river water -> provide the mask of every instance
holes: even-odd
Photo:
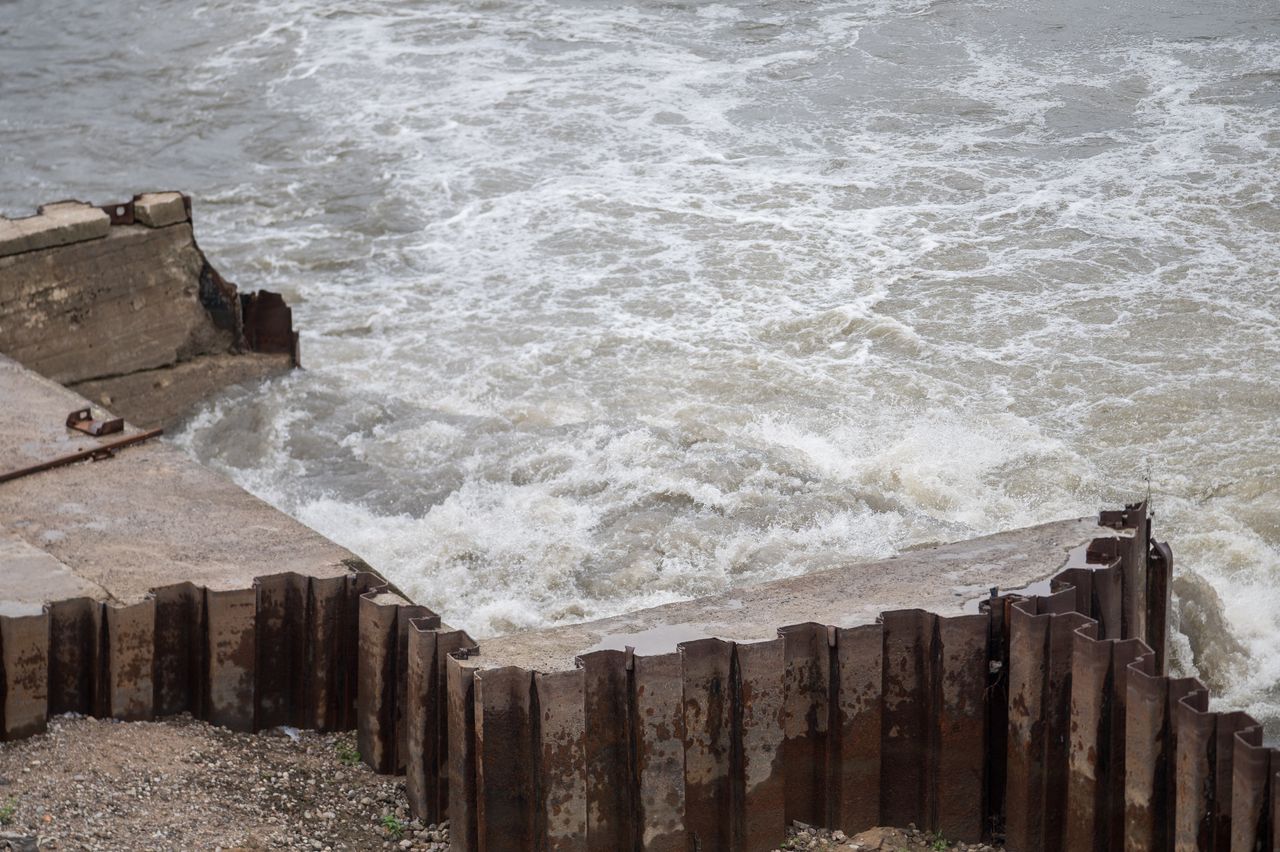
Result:
[[[1212,583],[1247,654],[1220,672],[1229,702],[1274,720],[1280,713],[1280,14],[1275,1],[895,0],[728,3],[487,0],[237,3],[0,0],[0,211],[21,215],[37,202],[71,195],[106,203],[152,187],[192,192],[201,244],[229,279],[286,293],[303,334],[304,372],[219,398],[195,415],[176,440],[244,486],[361,554],[421,601],[478,636],[609,614],[953,539],[1080,514],[1151,494],[1159,535],[1173,542],[1179,572]]]

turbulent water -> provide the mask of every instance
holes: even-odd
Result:
[[[479,635],[592,617],[892,553],[906,547],[1081,514],[1151,493],[1159,535],[1173,541],[1179,572],[1212,582],[1249,657],[1227,674],[1229,702],[1280,719],[1280,9],[1274,1],[892,0],[737,3],[487,0],[239,3],[0,1],[0,211],[24,214],[34,202],[69,196],[110,202],[144,188],[183,188],[194,194],[200,242],[228,278],[286,293],[303,333],[304,373],[227,394],[195,415],[176,440],[250,489],[367,558],[413,595]]]

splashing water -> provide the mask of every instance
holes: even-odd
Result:
[[[1077,515],[1152,493],[1159,535],[1173,541],[1179,570],[1209,580],[1249,656],[1233,673],[1226,699],[1270,719],[1280,718],[1280,211],[1280,11],[1265,0],[1229,0],[1223,4],[885,0],[763,3],[429,2],[130,4],[18,1],[0,13],[1,208],[19,214],[36,201],[73,195],[105,202],[143,188],[183,187],[195,196],[201,243],[230,278],[284,292],[294,305],[308,370],[258,387],[233,390],[196,413],[178,438],[193,454],[371,561],[417,598],[479,635],[593,617],[893,553],[904,547]]]

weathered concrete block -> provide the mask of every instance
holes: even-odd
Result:
[[[183,224],[157,230],[140,226],[115,226],[101,239],[0,258],[0,351],[59,382],[68,383],[159,368],[206,354],[229,352],[234,346],[233,334],[217,327],[198,299],[204,260],[193,241],[189,225]]]
[[[185,200],[180,192],[163,192],[161,193],[148,193],[138,196],[134,203],[134,222],[153,228],[159,228],[188,221]]]
[[[0,219],[0,257],[96,239],[106,236],[110,228],[110,217],[100,209],[91,205],[78,202],[62,202],[41,207],[38,215],[16,220]]]

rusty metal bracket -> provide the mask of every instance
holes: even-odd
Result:
[[[86,460],[100,461],[114,456],[116,450],[163,435],[163,429],[155,429],[122,438],[107,444],[59,457],[26,467],[0,474],[0,483],[11,481],[40,472]]]
[[[129,201],[116,204],[111,204],[103,205],[100,209],[110,217],[111,225],[131,225],[135,223],[135,210],[134,203],[135,199]]]
[[[91,408],[82,408],[69,413],[65,422],[66,426],[94,437],[100,437],[111,434],[122,432],[124,427],[124,419],[116,418],[104,420],[96,420],[92,417]]]

